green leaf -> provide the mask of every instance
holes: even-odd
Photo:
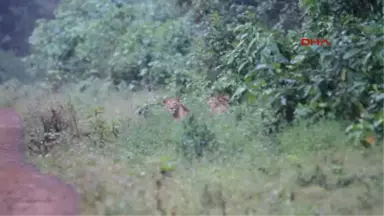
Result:
[[[247,53],[249,53],[251,49],[252,49],[254,44],[255,44],[258,39],[256,36],[250,43],[248,46],[247,51]]]
[[[247,67],[248,61],[245,61],[239,66],[238,71],[239,72],[241,72],[244,68],[246,65]]]
[[[362,64],[365,65],[366,65],[369,59],[372,55],[372,52],[369,52],[364,58]]]
[[[347,133],[349,133],[356,129],[356,125],[354,124],[350,125],[345,129],[346,134]]]
[[[248,102],[251,104],[253,104],[257,102],[257,100],[255,99],[257,99],[255,95],[253,94],[248,94],[248,95],[247,99],[248,97]]]
[[[297,64],[302,62],[306,57],[305,55],[299,55],[295,56],[291,61],[291,64]]]
[[[380,101],[384,99],[384,93],[379,93],[381,94],[378,94],[374,97],[375,101],[379,102]]]
[[[373,125],[375,128],[379,127],[382,123],[383,125],[384,119],[380,119],[376,121],[375,121]]]
[[[350,50],[344,54],[343,59],[345,60],[349,59],[357,54],[363,50],[356,48]]]
[[[245,86],[241,86],[237,88],[231,99],[231,101],[234,97],[235,98],[240,95],[244,93],[247,89]]]
[[[244,40],[240,41],[240,42],[236,47],[236,48],[240,48],[245,42],[245,40]]]
[[[260,64],[256,66],[255,70],[258,71],[256,70],[268,69],[272,69],[270,65],[266,64]]]
[[[303,97],[306,98],[309,94],[312,89],[312,86],[311,85],[307,85],[304,90],[304,94]]]
[[[346,80],[347,76],[347,70],[344,68],[343,67],[341,74],[341,80],[344,81]]]
[[[383,62],[384,54],[384,49],[379,49],[381,50],[377,50],[374,55],[375,55],[375,57],[381,61],[381,64]]]
[[[326,103],[320,103],[319,102],[318,107],[323,108],[327,107],[329,105]]]

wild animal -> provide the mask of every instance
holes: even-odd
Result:
[[[171,112],[173,117],[175,120],[179,120],[183,119],[187,117],[189,112],[189,109],[183,105],[180,101],[180,97],[179,96],[177,97],[164,99],[163,102],[164,106]]]
[[[220,114],[226,112],[229,108],[229,96],[227,95],[219,95],[215,96],[207,98],[207,103],[211,110],[211,113],[216,114]]]

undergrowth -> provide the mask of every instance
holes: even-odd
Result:
[[[286,214],[297,215],[328,215],[332,214],[379,215],[383,213],[383,174],[382,145],[366,148],[348,143],[344,130],[344,123],[333,120],[324,120],[312,126],[307,122],[296,123],[286,127],[280,132],[273,135],[266,133],[263,129],[262,119],[257,107],[247,109],[233,105],[228,113],[210,117],[208,107],[198,98],[186,96],[185,104],[192,112],[195,120],[187,122],[175,122],[170,115],[158,102],[147,108],[148,115],[142,116],[137,113],[137,109],[151,101],[159,100],[166,94],[158,92],[130,94],[116,92],[109,90],[107,94],[99,94],[96,88],[80,92],[71,87],[68,91],[56,94],[49,94],[38,91],[33,92],[20,89],[12,94],[5,94],[0,107],[13,107],[21,114],[25,121],[27,146],[34,139],[44,140],[44,122],[37,123],[42,115],[52,117],[52,108],[63,106],[62,117],[67,120],[67,127],[58,133],[57,143],[48,151],[38,153],[30,151],[29,158],[45,172],[57,175],[74,185],[83,198],[82,214],[118,215],[149,214],[176,215],[270,215]],[[180,149],[192,136],[199,146],[204,139],[215,145],[195,160],[189,160]]]

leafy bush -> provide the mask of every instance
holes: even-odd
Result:
[[[44,76],[49,72],[54,72],[67,80],[79,80],[93,76],[108,78],[115,84],[125,81],[132,85],[138,85],[142,81],[144,85],[150,87],[157,84],[164,84],[164,80],[180,68],[185,68],[186,59],[184,56],[187,52],[192,35],[191,30],[188,26],[188,17],[181,17],[176,13],[166,8],[172,6],[172,2],[149,1],[142,3],[114,3],[114,1],[106,0],[99,1],[93,0],[82,1],[75,0],[62,2],[56,12],[56,18],[52,20],[39,20],[38,25],[31,38],[33,49],[32,53],[27,59],[31,66],[30,70],[34,71],[39,76]]]
[[[264,119],[271,131],[276,130],[286,123],[290,123],[301,118],[317,120],[323,117],[356,121],[348,129],[358,141],[373,133],[381,138],[384,118],[380,111],[384,104],[383,67],[383,25],[381,21],[383,1],[315,1],[310,0],[294,1],[232,1],[224,0],[208,2],[196,1],[147,1],[141,2],[101,0],[72,0],[62,2],[57,10],[55,20],[40,20],[31,41],[34,50],[27,60],[31,65],[30,69],[40,76],[49,77],[49,81],[59,86],[67,80],[83,80],[91,76],[106,78],[115,85],[126,82],[132,90],[145,86],[150,90],[157,87],[166,85],[175,94],[187,93],[197,95],[204,95],[211,91],[232,93],[232,102],[264,103],[268,105],[264,110]],[[331,42],[331,46],[302,46],[299,40],[304,37],[311,38],[325,38]],[[272,18],[276,14],[282,14],[277,18]]]
[[[290,122],[297,118],[311,118],[315,120],[324,117],[353,120],[369,118],[374,127],[370,127],[380,138],[383,127],[383,119],[381,113],[384,91],[382,83],[383,77],[383,23],[379,21],[382,15],[381,11],[364,19],[344,13],[337,16],[328,15],[322,11],[311,10],[315,2],[306,2],[304,10],[309,9],[312,13],[308,13],[301,29],[304,34],[290,31],[286,34],[266,27],[257,20],[251,10],[247,10],[228,23],[228,19],[217,14],[212,14],[212,25],[210,34],[205,38],[209,48],[216,47],[210,50],[218,61],[208,64],[209,68],[216,68],[222,71],[212,88],[224,90],[232,92],[232,100],[240,99],[245,97],[251,102],[266,101],[275,109],[275,124],[281,124],[283,119]],[[300,45],[301,37],[314,38],[326,38],[333,44],[329,47],[319,46],[304,47]]]
[[[183,128],[184,130],[181,144],[179,149],[185,157],[189,159],[193,159],[193,157],[201,158],[208,150],[212,153],[215,149],[215,135],[208,129],[207,125],[203,123],[196,119],[194,115],[190,115],[187,119],[183,120]]]

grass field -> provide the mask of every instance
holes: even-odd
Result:
[[[383,215],[383,152],[382,145],[366,148],[348,143],[344,130],[344,123],[330,120],[324,120],[312,125],[303,122],[286,128],[281,132],[273,135],[263,133],[262,120],[257,107],[232,107],[228,113],[210,118],[208,108],[200,98],[186,97],[184,104],[191,109],[198,123],[206,126],[212,135],[213,151],[199,160],[187,160],[180,148],[186,133],[183,123],[173,121],[170,114],[159,104],[149,105],[144,116],[137,114],[137,108],[151,100],[167,96],[167,92],[141,92],[133,94],[122,92],[104,91],[96,85],[80,93],[75,87],[69,87],[64,93],[50,94],[36,87],[1,87],[0,107],[14,107],[25,120],[26,144],[30,146],[34,144],[31,140],[45,140],[42,119],[50,117],[52,108],[57,109],[63,108],[59,115],[64,126],[56,136],[55,142],[45,144],[54,147],[46,154],[31,153],[29,159],[40,167],[43,172],[57,175],[75,186],[83,198],[82,214],[118,215],[252,215]]]

